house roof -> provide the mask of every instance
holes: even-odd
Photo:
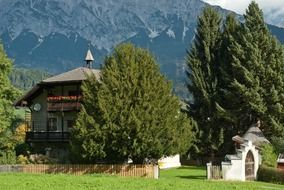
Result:
[[[252,142],[255,146],[259,146],[264,143],[270,143],[266,138],[263,133],[257,125],[258,124],[253,124],[246,132],[242,137],[241,137],[237,135],[232,138],[232,140],[240,144],[241,144],[246,140],[248,140]]]
[[[260,128],[255,125],[252,125],[243,136],[242,138],[246,140],[250,140],[255,145],[260,145],[264,143],[270,143],[266,138],[263,133],[260,129]]]
[[[34,87],[21,97],[20,98],[20,99],[16,100],[16,102],[12,105],[21,107],[26,106],[23,104],[27,104],[27,100],[37,96],[41,91],[42,89],[37,83]]]
[[[94,74],[97,79],[99,79],[99,76],[100,70],[92,69],[84,67],[80,67],[73,70],[57,75],[46,79],[41,82],[41,84],[53,83],[68,82],[77,81],[81,81],[86,80],[88,75],[93,74]]]
[[[100,70],[92,69],[84,67],[80,67],[70,71],[57,75],[54,76],[46,79],[37,84],[30,90],[14,103],[14,106],[22,106],[22,103],[29,100],[34,98],[35,97],[42,91],[42,87],[45,85],[53,84],[57,84],[62,83],[60,84],[69,83],[77,83],[87,79],[87,76],[94,74],[94,75],[98,80],[100,77]]]

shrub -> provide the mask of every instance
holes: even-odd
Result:
[[[262,161],[262,165],[269,167],[274,167],[275,169],[277,164],[277,160],[278,154],[276,152],[275,148],[270,144],[264,144],[261,148]]]
[[[257,178],[258,181],[271,182],[271,183],[284,184],[284,170],[281,170],[274,168],[262,166],[258,169]]]
[[[6,152],[1,152],[0,155],[0,164],[16,164],[17,159],[16,158],[16,153],[12,151],[8,151]]]
[[[52,164],[56,163],[56,161],[45,155],[41,154],[33,154],[29,156],[28,161],[29,163],[36,164]]]
[[[17,163],[20,164],[29,164],[30,163],[28,157],[29,156],[19,155],[17,158]]]

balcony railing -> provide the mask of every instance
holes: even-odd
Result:
[[[81,106],[81,103],[79,102],[51,102],[49,103],[48,101],[47,106],[47,111],[76,111],[80,110]]]
[[[26,142],[68,142],[70,139],[70,133],[68,132],[35,132],[29,131],[31,132],[26,132]]]
[[[80,110],[81,106],[80,100],[83,98],[80,96],[49,96],[47,99],[47,111],[76,111]]]

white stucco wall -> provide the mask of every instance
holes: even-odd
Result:
[[[254,159],[254,175],[256,179],[256,177],[257,171],[259,167],[260,163],[260,158],[258,150],[255,147],[252,143],[251,141],[247,141],[243,144],[242,144],[240,149],[237,154],[240,159],[231,160],[227,162],[222,162],[222,169],[223,179],[228,180],[237,180],[244,181],[246,180],[245,171],[245,160],[248,153],[250,151],[252,152]]]
[[[158,164],[160,169],[164,169],[169,168],[180,167],[181,165],[180,160],[180,156],[178,153],[177,155],[166,157],[164,157],[158,160]]]
[[[241,181],[242,179],[242,169],[241,164],[242,166],[242,160],[233,160],[230,162],[222,162],[222,175],[224,180],[236,180]]]

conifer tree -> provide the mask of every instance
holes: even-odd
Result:
[[[218,78],[218,52],[220,45],[221,30],[220,29],[221,19],[218,13],[212,8],[206,7],[198,18],[197,27],[194,41],[190,50],[187,54],[187,59],[188,71],[187,73],[189,81],[188,88],[193,97],[193,103],[191,106],[190,114],[197,123],[199,131],[199,141],[201,143],[197,145],[202,153],[206,155],[210,154],[212,157],[216,153],[223,142],[223,129],[221,124],[220,126],[220,121],[218,113]]]
[[[233,102],[234,94],[230,91],[232,91],[231,85],[230,85],[233,81],[232,63],[233,59],[230,53],[232,44],[238,39],[238,33],[240,29],[240,23],[236,19],[234,14],[227,15],[223,24],[223,28],[221,36],[220,48],[218,52],[218,88],[219,104],[217,108],[219,114],[220,120],[222,120],[221,124],[224,129],[224,142],[223,146],[219,149],[219,153],[226,154],[234,150],[234,146],[231,142],[233,136],[235,136],[238,132],[238,128],[236,123],[237,119],[232,110],[234,107],[238,106],[239,102]]]
[[[283,134],[283,109],[283,99],[281,95],[283,91],[283,71],[284,65],[283,49],[277,40],[270,33],[264,21],[262,12],[256,3],[252,2],[249,6],[244,16],[245,21],[238,33],[232,39],[228,54],[231,66],[231,83],[225,87],[225,90],[229,91],[230,95],[226,98],[231,100],[233,107],[229,108],[232,114],[233,112],[235,123],[238,127],[239,133],[243,133],[249,126],[257,120],[261,120],[263,130],[269,137],[274,133]]]
[[[104,65],[101,71],[101,76],[100,80],[95,80],[94,76],[90,76],[88,80],[84,83],[82,88],[84,98],[83,107],[78,117],[76,124],[72,133],[72,140],[71,149],[77,160],[74,161],[78,162],[81,158],[85,162],[95,162],[101,160],[112,162],[121,162],[130,158],[136,163],[142,163],[145,158],[150,159],[157,159],[167,155],[184,152],[188,149],[193,137],[191,131],[191,126],[189,121],[185,114],[180,111],[181,106],[177,97],[172,94],[170,84],[160,72],[155,60],[149,52],[141,48],[137,48],[130,44],[123,44],[115,48],[113,54],[106,58]]]

